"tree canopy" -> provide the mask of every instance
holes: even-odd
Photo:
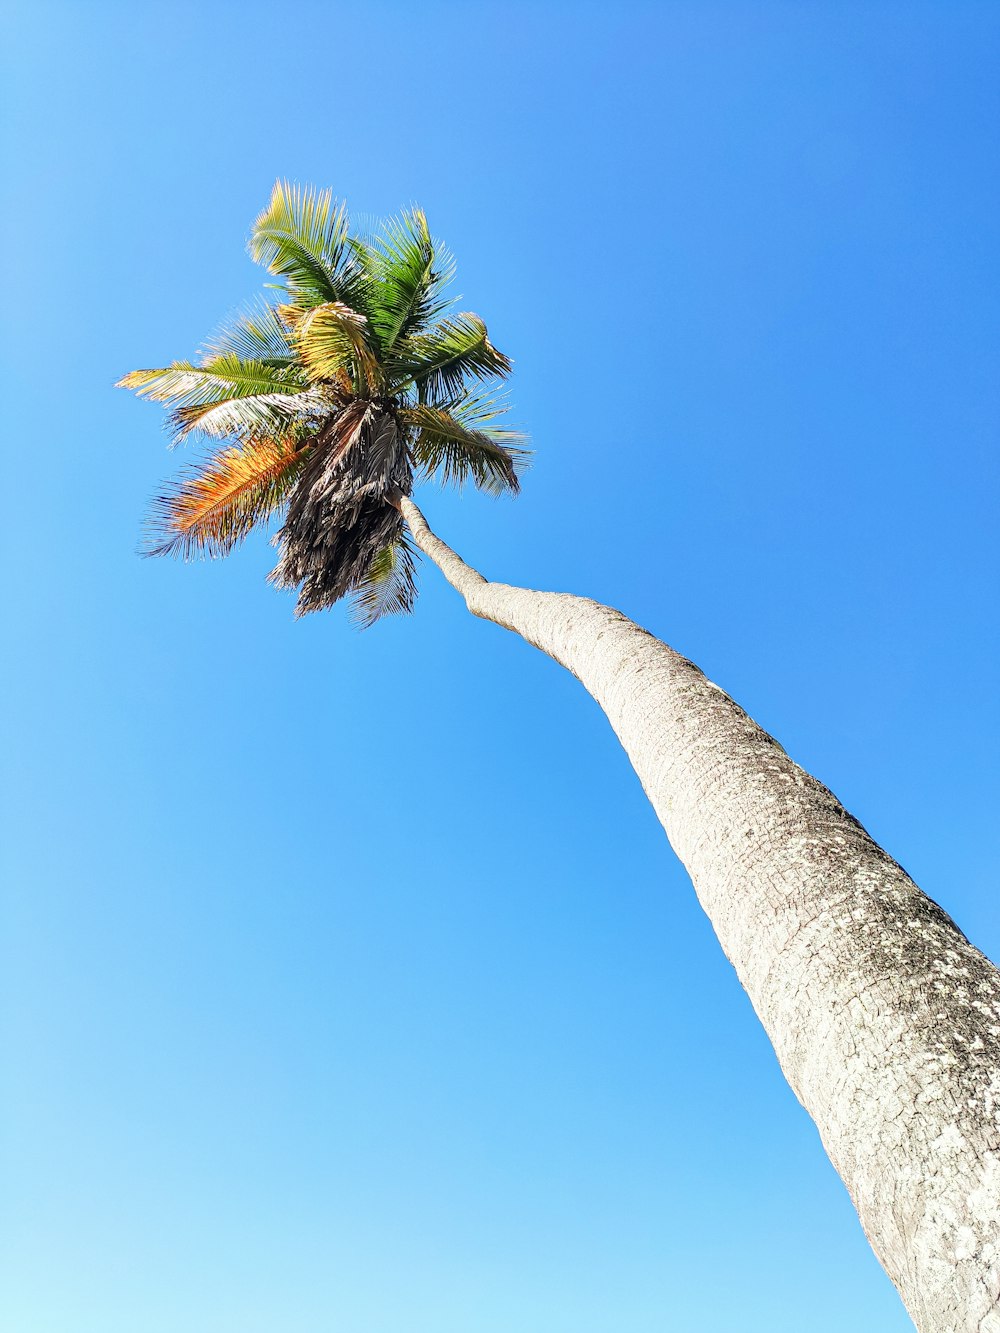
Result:
[[[208,456],[181,475],[154,501],[146,550],[154,555],[225,556],[256,527],[285,511],[275,539],[280,555],[271,579],[278,586],[299,588],[297,614],[327,607],[351,593],[358,622],[369,625],[386,613],[412,610],[416,594],[415,553],[392,497],[411,493],[415,479],[436,478],[447,485],[470,483],[491,494],[516,493],[527,454],[521,433],[499,422],[507,408],[502,388],[512,362],[490,342],[484,322],[475,313],[451,313],[452,256],[431,234],[419,208],[383,222],[370,234],[351,232],[346,207],[325,191],[279,182],[250,232],[249,254],[279,280],[270,293],[229,320],[207,343],[196,360],[130,372],[118,384],[166,405],[175,443],[197,436],[218,442]]]

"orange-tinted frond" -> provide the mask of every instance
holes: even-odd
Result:
[[[210,458],[205,465],[181,479],[171,490],[155,500],[151,526],[153,531],[149,554],[182,554],[186,559],[196,554],[224,556],[283,503],[312,444],[297,447],[293,442],[262,440],[237,447],[227,447]]]

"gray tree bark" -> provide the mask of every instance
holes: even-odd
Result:
[[[615,610],[585,598],[489,583],[432,533],[416,505],[404,497],[399,504],[418,547],[435,562],[475,615],[515,632],[571,671],[605,711],[774,1047],[784,1075],[815,1123],[830,1159],[846,1185],[869,1241],[921,1333],[1000,1333],[1000,973],[836,800],[698,668]]]

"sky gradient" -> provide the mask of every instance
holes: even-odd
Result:
[[[148,498],[184,458],[166,453],[160,411],[110,387],[127,370],[185,357],[266,279],[245,255],[246,232],[278,176],[335,189],[360,219],[419,203],[459,261],[456,292],[515,361],[513,414],[537,452],[516,502],[425,489],[417,497],[435,530],[488,576],[607,600],[695,660],[839,797],[984,951],[999,957],[997,748],[998,100],[999,11],[990,4],[634,4],[306,4],[25,4],[9,6],[3,65],[10,501],[3,530],[12,641],[4,779],[0,1327],[4,1333],[896,1333],[912,1328],[604,718],[572,678],[510,635],[474,620],[426,561],[416,615],[357,633],[340,610],[295,622],[291,599],[264,582],[275,555],[262,536],[224,562],[142,561],[135,555]]]

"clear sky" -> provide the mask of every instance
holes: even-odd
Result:
[[[358,634],[340,610],[294,622],[291,599],[264,582],[275,555],[262,537],[226,562],[186,565],[135,557],[147,499],[183,458],[166,454],[159,410],[110,387],[124,371],[184,357],[262,282],[243,242],[277,175],[333,188],[361,216],[420,203],[459,259],[457,291],[515,361],[516,419],[532,433],[536,463],[517,502],[422,491],[429,521],[488,576],[591,595],[616,605],[698,662],[835,792],[984,950],[1000,956],[997,867],[998,70],[1000,10],[990,3],[584,4],[26,3],[9,4],[3,54],[8,501],[2,536],[16,671],[6,689],[1,1239],[2,1333],[897,1333],[911,1326],[602,715],[572,679],[507,633],[474,620],[429,566],[416,616]]]

